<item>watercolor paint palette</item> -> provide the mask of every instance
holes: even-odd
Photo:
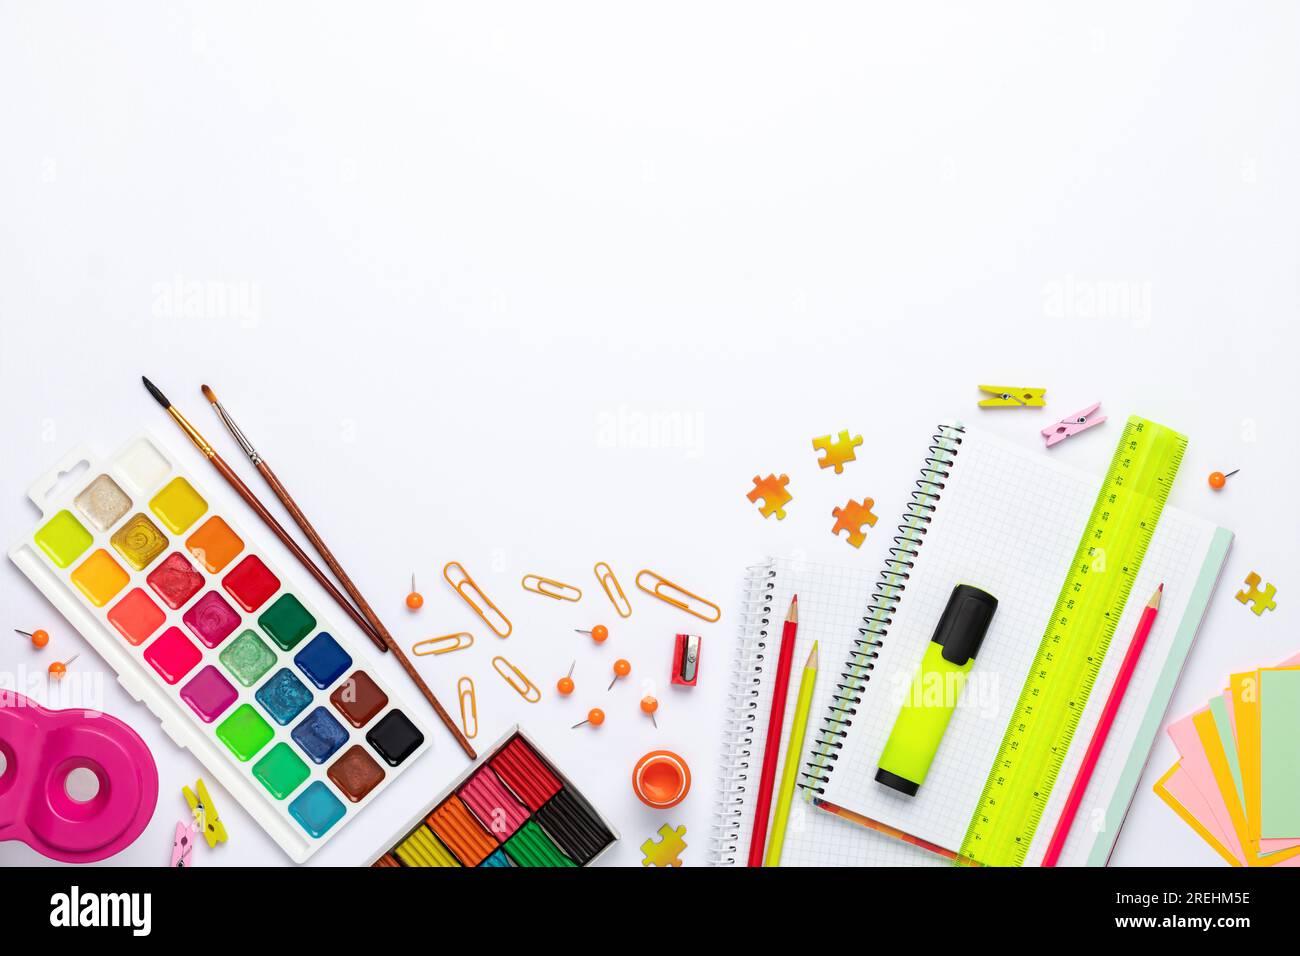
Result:
[[[616,830],[516,725],[416,817],[394,833],[383,845],[387,848],[371,865],[381,867],[587,867],[619,839]]]
[[[159,718],[167,735],[196,756],[296,862],[304,861],[347,824],[428,747],[428,733],[378,675],[228,515],[217,514],[199,483],[189,476],[159,438],[146,431],[104,462],[80,448],[32,485],[27,494],[44,515],[33,533],[11,548],[10,557],[116,671],[120,683]],[[78,479],[71,477],[84,461],[89,467]]]

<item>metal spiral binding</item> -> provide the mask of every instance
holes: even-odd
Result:
[[[857,639],[836,685],[829,713],[823,719],[823,726],[817,728],[808,769],[801,774],[799,786],[819,795],[823,794],[859,705],[896,610],[906,586],[960,446],[965,429],[959,425],[939,425],[910,501],[872,595]]]
[[[723,727],[718,793],[709,840],[709,861],[711,865],[735,864],[740,835],[739,825],[746,789],[752,752],[757,704],[772,611],[771,602],[775,572],[773,562],[748,567],[740,617],[741,623],[737,650],[731,665],[730,688]]]

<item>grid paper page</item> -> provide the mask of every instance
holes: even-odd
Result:
[[[954,465],[856,717],[824,796],[828,801],[947,848],[959,848],[1101,484],[1101,479],[1053,461],[1041,450],[1033,452],[968,428]],[[1165,582],[1165,602],[1081,808],[1061,862],[1083,863],[1100,826],[1118,827],[1120,820],[1098,821],[1096,812],[1108,804],[1209,547],[1214,526],[1166,507],[1039,828],[1027,863],[1039,861],[1144,602],[1161,579]],[[908,797],[874,781],[878,760],[907,689],[955,584],[975,584],[999,598],[998,608],[926,780],[916,797]]]
[[[774,679],[783,623],[792,595],[798,593],[799,621],[776,775],[779,786],[803,668],[814,641],[819,642],[819,670],[803,748],[807,751],[829,707],[832,692],[859,631],[876,576],[871,570],[780,559],[774,559],[773,589],[763,606],[770,607],[762,673],[754,719],[753,737],[745,798],[733,825],[739,833],[735,852],[722,854],[721,865],[746,865],[753,825],[754,805],[774,687]],[[939,866],[948,863],[940,857],[817,809],[800,797],[806,792],[799,788],[790,816],[781,859],[781,866]]]

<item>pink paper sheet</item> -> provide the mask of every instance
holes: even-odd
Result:
[[[1212,769],[1206,756],[1193,722],[1195,716],[1209,709],[1201,709],[1170,724],[1167,731],[1181,757],[1181,769],[1189,784],[1200,796],[1201,800],[1190,803],[1179,800],[1211,833],[1216,834],[1232,855],[1244,863],[1246,857],[1224,802]],[[1208,816],[1192,810],[1193,803],[1203,806]],[[1175,774],[1170,783],[1181,774]]]
[[[1234,836],[1218,829],[1213,811],[1194,783],[1189,773],[1181,765],[1165,781],[1165,789],[1178,803],[1210,832],[1225,848],[1232,849]],[[1238,855],[1238,862],[1244,865],[1244,860]]]

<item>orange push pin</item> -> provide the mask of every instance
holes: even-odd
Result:
[[[44,629],[39,629],[29,632],[14,628],[15,632],[28,638],[33,646],[38,649],[43,648],[49,643],[49,635]]]
[[[557,691],[562,695],[566,696],[572,693],[575,688],[575,684],[571,676],[576,665],[576,659],[571,666],[567,675],[559,679],[557,683]]]
[[[68,666],[78,658],[80,654],[76,654],[65,662],[57,661],[51,663],[47,669],[50,678],[54,680],[62,680],[66,675],[68,670]]]
[[[414,573],[411,574],[411,590],[406,597],[405,602],[407,607],[413,611],[420,609],[425,601],[422,596],[416,589]]]
[[[607,691],[612,689],[615,683],[621,678],[627,677],[631,672],[631,665],[629,661],[625,659],[617,659],[613,665],[614,678],[611,681]]]
[[[1211,473],[1208,478],[1208,483],[1211,488],[1217,491],[1223,489],[1228,478],[1237,473],[1241,469],[1236,469],[1226,474],[1216,471]]]
[[[640,708],[643,712],[651,717],[653,724],[657,730],[657,721],[655,714],[659,706],[657,699],[653,696],[647,695],[640,702]]]
[[[575,632],[588,635],[597,643],[603,643],[609,636],[608,628],[604,625],[597,624],[591,630],[575,629]]]
[[[588,713],[587,719],[572,726],[571,729],[575,729],[586,724],[590,724],[594,727],[599,727],[604,723],[605,717],[604,711],[598,708],[593,708]]]

